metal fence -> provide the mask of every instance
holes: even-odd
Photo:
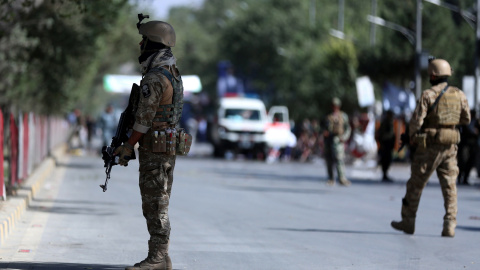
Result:
[[[18,187],[29,177],[37,165],[46,158],[55,147],[66,141],[69,130],[69,125],[65,119],[57,117],[50,117],[39,115],[32,113],[14,113],[0,109],[0,161],[2,164],[0,171],[0,196],[4,201],[8,195],[13,195]]]

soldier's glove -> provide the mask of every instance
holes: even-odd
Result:
[[[124,144],[116,148],[114,152],[115,156],[118,156],[119,158],[118,164],[122,166],[128,166],[128,162],[130,159],[132,155],[133,150],[133,146],[131,145],[127,142],[124,143]]]

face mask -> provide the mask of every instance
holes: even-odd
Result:
[[[164,45],[160,43],[149,41],[145,36],[144,38],[140,44],[141,52],[141,54],[138,59],[140,64],[146,60],[149,59],[147,58],[161,49],[165,48],[165,45]]]

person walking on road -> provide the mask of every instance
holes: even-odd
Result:
[[[150,21],[142,24],[138,22],[137,26],[142,37],[140,44],[141,54],[139,58],[143,76],[141,82],[138,106],[133,127],[133,132],[128,141],[115,150],[115,154],[120,157],[119,164],[126,166],[137,142],[139,142],[139,183],[142,202],[142,208],[150,237],[148,244],[148,254],[147,258],[131,267],[127,267],[126,270],[155,269],[172,269],[172,263],[168,253],[170,233],[170,223],[168,213],[168,209],[172,186],[176,158],[175,149],[167,147],[164,141],[175,137],[175,130],[179,125],[183,107],[183,86],[180,73],[176,66],[176,60],[170,48],[175,46],[176,38],[175,31],[171,25],[162,21]],[[145,17],[139,15],[140,21]]]
[[[393,111],[388,110],[385,115],[384,119],[382,121],[378,130],[377,131],[376,138],[380,145],[378,152],[383,174],[382,182],[393,182],[388,176],[388,171],[391,165],[392,161],[392,153],[395,143],[395,138],[393,118]]]
[[[477,155],[479,148],[478,144],[480,127],[478,120],[476,117],[476,111],[471,109],[471,120],[470,124],[461,126],[461,141],[458,147],[457,159],[458,161],[459,173],[457,183],[464,185],[469,185],[469,181],[468,181],[471,170],[475,165],[476,161]]]
[[[332,103],[332,111],[326,118],[323,124],[324,152],[327,168],[328,176],[329,178],[327,182],[328,185],[334,185],[335,183],[333,171],[334,164],[335,164],[340,185],[348,186],[352,183],[345,177],[345,163],[344,165],[345,148],[344,144],[349,139],[351,132],[348,115],[340,110],[341,102],[339,98],[333,98]]]
[[[409,131],[410,141],[417,146],[411,166],[411,176],[406,185],[406,194],[402,200],[401,221],[392,221],[391,225],[394,229],[402,231],[407,234],[413,234],[415,230],[415,221],[421,195],[432,173],[436,170],[439,180],[443,195],[445,211],[442,236],[449,237],[454,237],[455,233],[457,209],[457,195],[456,182],[459,170],[457,164],[457,145],[460,140],[460,134],[455,125],[467,125],[470,121],[470,111],[465,94],[459,88],[448,85],[448,78],[453,74],[449,63],[442,59],[430,59],[428,70],[432,87],[423,92],[417,104],[409,125]]]

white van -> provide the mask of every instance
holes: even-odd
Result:
[[[227,97],[219,99],[219,107],[217,113],[217,122],[213,130],[212,136],[215,149],[215,155],[224,157],[225,151],[231,151],[234,153],[245,153],[255,158],[264,158],[267,150],[267,143],[265,133],[267,129],[270,125],[275,114],[278,119],[278,114],[282,113],[286,110],[286,116],[282,115],[282,120],[288,122],[288,109],[282,106],[270,111],[268,115],[264,104],[261,100],[253,98],[237,97]],[[282,108],[279,113],[278,108]]]

